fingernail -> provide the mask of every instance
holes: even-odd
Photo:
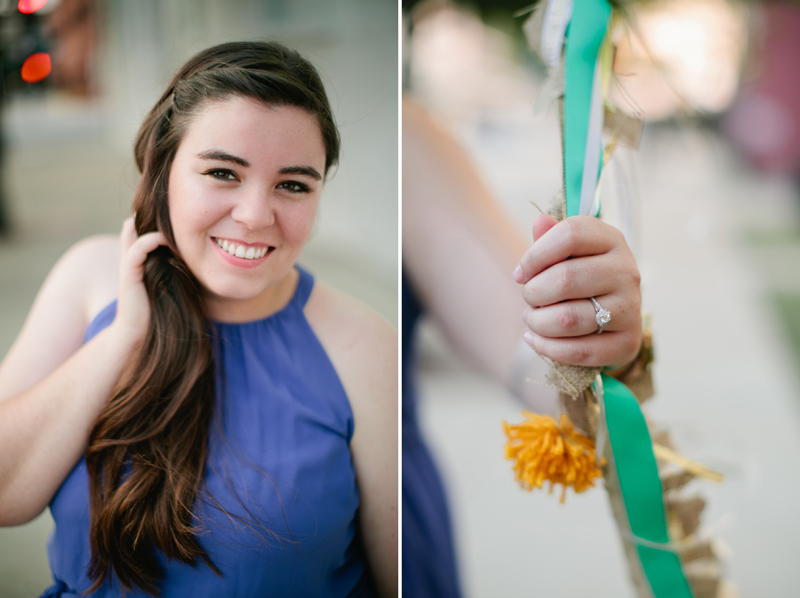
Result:
[[[533,332],[529,330],[530,331],[526,331],[523,335],[523,338],[527,344],[528,343],[532,348],[533,346],[534,340],[534,336]]]
[[[529,311],[529,308],[526,307],[524,311],[522,313],[522,318],[523,322],[527,323],[527,315]]]
[[[513,277],[514,279],[517,283],[521,283],[523,279],[523,273],[521,268],[518,264],[513,273]]]

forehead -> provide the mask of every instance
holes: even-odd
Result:
[[[300,108],[293,106],[269,106],[249,98],[232,98],[220,101],[213,101],[202,107],[192,119],[178,149],[178,157],[191,158],[204,151],[217,150],[242,158],[254,165],[278,161],[280,166],[305,164],[315,166],[323,173],[325,162],[325,147],[317,118]]]

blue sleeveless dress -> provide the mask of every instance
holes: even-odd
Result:
[[[291,596],[339,597],[374,595],[357,531],[358,492],[349,445],[355,426],[350,404],[335,369],[302,312],[313,286],[313,277],[302,269],[294,296],[285,308],[263,320],[238,324],[215,323],[220,341],[215,349],[218,403],[209,436],[209,455],[204,475],[207,498],[197,497],[194,510],[205,530],[197,539],[223,574],[220,578],[200,559],[194,567],[157,555],[167,574],[160,585],[161,597],[256,597]],[[92,585],[86,573],[90,559],[88,479],[85,460],[81,459],[49,504],[56,526],[48,544],[48,555],[55,584],[43,594],[47,597],[78,597]],[[86,331],[86,343],[114,320],[116,301],[101,311]],[[116,577],[90,596],[97,598],[123,595]],[[234,517],[228,517],[213,504],[215,500]],[[140,598],[149,595],[136,591],[125,595]]]
[[[416,361],[414,337],[418,322],[423,313],[422,306],[404,275],[402,281],[402,484],[402,576],[403,598],[460,598],[461,594],[457,572],[449,513],[445,492],[439,474],[418,427],[416,403]]]

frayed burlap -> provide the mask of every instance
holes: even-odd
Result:
[[[563,190],[559,190],[555,197],[551,200],[551,205],[545,213],[551,216],[560,222],[566,218],[566,208]]]
[[[602,368],[596,367],[588,367],[569,365],[560,363],[543,356],[543,359],[547,362],[551,369],[548,379],[562,392],[574,398],[580,396],[586,388],[590,386]],[[546,213],[554,217],[558,222],[566,219],[566,200],[563,190],[560,190],[554,198],[551,205]]]
[[[545,361],[551,368],[548,378],[550,382],[556,386],[558,390],[574,398],[580,396],[584,390],[590,386],[602,368],[598,367],[586,367],[569,365],[556,362],[546,357],[542,356]]]

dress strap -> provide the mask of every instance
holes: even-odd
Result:
[[[70,588],[64,581],[56,579],[55,584],[45,590],[39,598],[79,598],[81,594],[78,592]]]
[[[312,274],[298,265],[296,265],[299,275],[297,286],[292,302],[297,304],[300,308],[304,307],[313,289],[314,282],[314,278]]]

